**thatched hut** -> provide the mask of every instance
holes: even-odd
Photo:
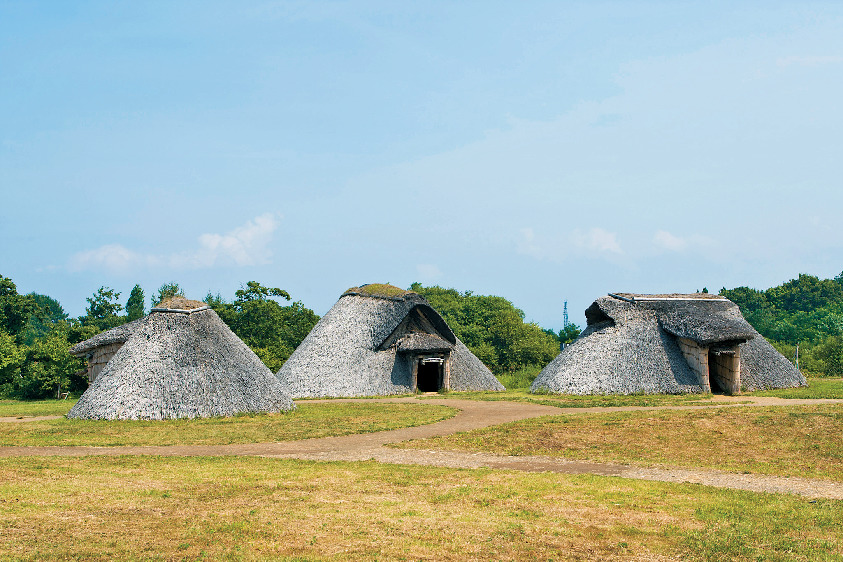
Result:
[[[372,284],[349,289],[316,325],[276,375],[289,386],[292,397],[345,397],[401,394],[418,391],[465,390],[504,390],[502,386],[490,371],[455,335],[443,319],[421,295],[389,285]]]
[[[203,303],[176,297],[160,304],[146,316],[114,335],[100,337],[99,342],[125,339],[68,415],[72,418],[95,419],[162,419],[225,416],[249,412],[279,412],[294,408],[289,394],[282,384],[260,360],[222,321],[215,312]],[[83,350],[91,345],[90,340],[77,346]]]
[[[100,333],[89,339],[72,346],[68,352],[73,356],[86,359],[87,363],[86,374],[90,385],[94,381],[110,360],[129,338],[132,333],[141,324],[143,317]]]
[[[535,379],[531,390],[571,394],[611,394],[721,392],[732,394],[742,391],[802,386],[806,384],[805,377],[746,321],[735,304],[723,297],[706,293],[655,295],[620,293],[598,298],[586,311],[587,327],[576,341],[564,349]]]

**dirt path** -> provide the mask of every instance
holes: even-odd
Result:
[[[424,403],[451,406],[461,410],[452,418],[424,426],[372,433],[284,442],[247,444],[110,447],[0,447],[0,457],[21,456],[155,455],[166,456],[213,456],[238,455],[325,461],[357,461],[370,459],[391,464],[411,464],[463,468],[487,468],[572,474],[594,474],[666,482],[688,482],[711,486],[760,492],[792,493],[814,498],[843,499],[843,483],[809,479],[728,473],[719,471],[664,468],[643,468],[617,464],[593,463],[535,456],[510,456],[437,450],[393,449],[383,445],[414,439],[441,436],[539,416],[596,412],[733,407],[843,403],[843,400],[787,400],[775,398],[717,397],[712,405],[629,407],[560,408],[529,403],[498,401],[490,402],[454,399],[425,399]],[[369,399],[374,402],[415,402],[417,397]],[[9,421],[23,421],[16,418]]]

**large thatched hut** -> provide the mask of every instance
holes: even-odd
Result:
[[[343,397],[399,394],[418,391],[462,390],[504,390],[502,386],[487,367],[457,338],[443,319],[421,295],[389,285],[371,284],[349,289],[318,323],[282,367],[277,376],[288,385],[293,397]]]
[[[222,321],[215,312],[203,303],[176,297],[160,304],[147,316],[123,327],[111,335],[107,332],[76,346],[76,353],[90,352],[106,345],[121,343],[77,403],[68,413],[68,417],[88,419],[160,419],[226,416],[248,412],[276,412],[289,410],[294,407],[289,394],[282,384],[260,360]]]
[[[805,377],[746,321],[735,304],[723,297],[706,293],[659,295],[646,295],[623,293],[599,297],[586,311],[587,327],[576,341],[564,349],[535,379],[531,390],[573,394],[611,394],[720,392],[732,394],[742,391],[801,386],[806,384]]]

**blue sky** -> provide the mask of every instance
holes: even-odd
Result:
[[[322,315],[348,286],[384,281],[407,288],[412,281],[507,297],[541,326],[560,328],[564,299],[575,322],[594,298],[609,291],[680,292],[745,285],[766,289],[805,272],[829,278],[843,271],[843,4],[836,2],[83,2],[0,2],[0,273],[15,280],[20,291],[51,294],[73,315],[83,314],[86,298],[103,284],[127,294],[136,282],[150,295],[164,282],[176,281],[195,299],[210,291],[228,298],[249,279],[285,289]]]

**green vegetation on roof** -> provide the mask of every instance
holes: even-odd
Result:
[[[343,295],[353,294],[357,294],[365,296],[380,297],[402,297],[413,292],[387,284],[381,284],[376,283],[372,284],[368,284],[357,287],[353,287],[344,292]]]
[[[207,306],[206,302],[202,302],[188,299],[182,296],[177,295],[166,298],[157,304],[155,308],[164,308],[176,310],[191,310],[202,307]]]

